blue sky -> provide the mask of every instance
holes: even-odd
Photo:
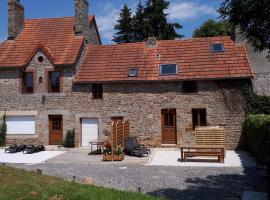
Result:
[[[223,0],[170,0],[170,8],[166,11],[169,15],[169,21],[179,23],[184,27],[179,32],[186,37],[191,37],[192,33],[196,27],[200,26],[205,21],[208,19],[217,19],[218,15],[217,10]],[[90,14],[96,15],[97,21],[102,39],[103,43],[106,44],[111,43],[111,40],[114,33],[113,27],[117,19],[120,10],[124,3],[126,4],[134,11],[139,0],[89,0],[90,4]],[[25,8],[25,18],[46,18],[51,17],[74,16],[74,0],[21,0],[21,2]],[[6,40],[7,35],[7,4],[8,0],[0,0],[0,41]]]

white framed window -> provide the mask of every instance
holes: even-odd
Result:
[[[224,46],[224,45],[220,43],[215,43],[217,44],[211,44],[211,48],[212,52],[224,52],[225,51]]]
[[[35,133],[35,116],[6,116],[7,134],[8,135],[34,135]]]
[[[160,66],[160,74],[161,76],[172,75],[177,75],[178,73],[178,65],[176,64],[163,64],[161,65]]]

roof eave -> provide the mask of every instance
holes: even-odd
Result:
[[[253,77],[253,75],[249,76],[245,76],[233,77],[229,77],[211,78],[197,78],[183,79],[179,79],[155,80],[106,80],[96,81],[84,80],[86,81],[76,80],[77,79],[73,80],[74,85],[75,84],[84,84],[101,83],[126,83],[143,82],[170,82],[193,81],[201,81],[226,80],[248,79],[252,79]]]

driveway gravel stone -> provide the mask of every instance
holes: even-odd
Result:
[[[61,177],[71,181],[73,176],[76,176],[76,181],[83,182],[87,177],[94,181],[96,185],[123,190],[140,191],[148,194],[162,196],[168,199],[175,200],[236,200],[241,199],[244,190],[255,191],[265,191],[266,180],[263,175],[264,173],[263,169],[253,168],[239,168],[191,167],[176,167],[154,166],[137,165],[133,164],[124,165],[119,163],[115,163],[103,165],[97,164],[56,163],[42,163],[44,164],[30,165],[11,165],[13,166],[30,170],[43,169],[43,174]]]

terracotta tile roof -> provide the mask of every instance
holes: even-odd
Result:
[[[25,26],[22,32],[14,41],[10,40],[5,41],[0,47],[0,67],[21,67],[27,65],[38,49],[42,48],[49,57],[54,64],[59,65],[65,64],[66,65],[73,64],[76,60],[78,54],[83,42],[84,38],[83,36],[75,36],[73,26],[74,28],[75,18],[73,17],[65,17],[63,18],[32,19],[25,20]],[[95,20],[93,16],[89,17],[90,21]]]
[[[83,62],[79,68],[75,83],[118,81],[132,81],[137,80],[148,81],[171,80],[213,79],[238,78],[249,78],[253,77],[249,64],[245,48],[243,44],[235,44],[230,37],[213,37],[211,38],[201,38],[167,41],[159,41],[156,47],[152,48],[148,48],[145,43],[123,44],[119,45],[97,46],[92,45],[88,47],[86,55]],[[173,64],[177,63],[179,67],[179,71],[178,75],[168,76],[159,76],[159,64]],[[224,44],[225,52],[215,53],[211,51],[211,43],[220,43]],[[128,77],[128,70],[135,66],[138,70],[138,77]],[[161,55],[159,59],[157,55]]]

